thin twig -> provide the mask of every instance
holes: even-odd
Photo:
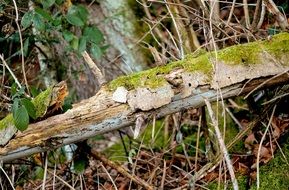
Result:
[[[260,18],[258,24],[257,25],[257,29],[260,29],[264,21],[266,12],[266,8],[265,4],[262,3],[261,8]]]
[[[10,184],[12,189],[15,190],[15,189],[12,182],[9,177],[5,171],[2,166],[2,164],[1,162],[0,169],[2,172],[3,172]]]
[[[215,130],[216,135],[219,142],[219,144],[225,159],[227,167],[229,171],[230,176],[232,181],[234,190],[238,190],[239,189],[237,181],[235,175],[232,163],[231,162],[228,152],[221,134],[220,130],[218,126],[218,123],[214,115],[210,102],[206,99],[204,99],[206,105],[208,110],[209,115],[211,119],[213,126]]]
[[[261,9],[262,0],[257,0],[256,5],[256,6],[254,14],[252,23],[251,28],[252,31],[255,31],[257,29],[257,25],[259,21],[258,21],[260,17],[260,11],[261,13],[260,7]]]
[[[245,18],[246,28],[249,29],[250,29],[251,25],[250,27],[250,19],[248,7],[248,3],[247,0],[243,0],[243,5],[244,3],[243,7]]]
[[[109,173],[102,163],[100,163],[100,164],[102,168],[105,172],[111,181],[115,189],[115,190],[119,190],[118,189],[114,181]]]
[[[92,150],[91,153],[92,156],[97,159],[104,163],[106,165],[108,165],[113,168],[124,176],[130,179],[134,182],[142,186],[146,189],[153,190],[153,187],[149,184],[137,176],[135,176],[131,174],[124,168],[109,160],[102,155],[98,152],[94,150]]]
[[[199,147],[200,135],[200,131],[202,123],[202,119],[203,115],[201,113],[200,115],[198,125],[197,138],[196,143],[196,147],[195,160],[195,164],[194,162],[195,168],[195,174],[198,170],[198,152],[199,148],[197,147]],[[192,185],[194,189],[196,185],[196,179],[193,179],[193,183]]]
[[[45,152],[46,157],[45,155],[45,162],[44,173],[42,186],[42,190],[45,190],[45,187],[47,175],[48,160],[47,152],[46,154]]]
[[[11,75],[18,87],[21,88],[22,87],[18,80],[11,69],[10,68],[6,62],[2,54],[0,54],[0,58],[3,63],[3,64],[7,69]]]
[[[243,127],[238,120],[229,109],[227,106],[225,109],[229,115],[238,126],[240,131],[243,130]]]
[[[274,15],[275,15],[275,17],[280,27],[284,30],[288,29],[289,27],[288,21],[287,21],[286,17],[282,14],[276,5],[273,1],[274,0],[263,0],[263,2],[266,6],[269,11]]]
[[[20,26],[18,22],[19,18],[17,5],[15,0],[13,0],[14,8],[15,8],[15,12],[16,16],[15,17],[15,21],[19,35],[20,42],[21,56],[22,69],[24,81],[25,81],[25,85],[27,89],[28,94],[30,94],[29,89],[29,87],[26,75],[25,68],[24,54],[23,43],[22,35]]]
[[[85,50],[82,54],[83,57],[86,62],[94,75],[98,81],[100,85],[102,85],[106,83],[107,82],[101,71],[93,61],[92,59],[86,51]]]
[[[227,24],[228,26],[230,22],[234,11],[235,7],[236,0],[233,0],[231,9],[228,17]]]
[[[165,3],[168,11],[170,15],[172,20],[175,27],[179,42],[179,57],[180,59],[184,59],[184,56],[183,43],[179,29],[174,17],[174,16],[171,11],[169,5],[168,5],[166,0],[164,0]]]
[[[53,175],[65,185],[72,190],[75,190],[75,188],[73,187],[64,180],[54,173],[48,170],[47,171],[47,172]]]
[[[282,75],[289,72],[287,71],[289,70],[285,70],[285,71],[274,76],[266,80],[260,84],[252,90],[245,96],[244,95],[244,99],[248,98],[251,94],[263,86],[270,81],[281,76]]]
[[[161,186],[160,189],[163,190],[164,189],[166,174],[166,160],[163,160],[164,163],[163,168],[163,173],[161,182]]]
[[[260,155],[263,142],[269,129],[270,125],[272,122],[273,117],[275,112],[276,106],[277,105],[274,105],[272,113],[269,121],[265,131],[262,137],[258,148],[257,159],[256,161],[257,165],[256,170],[257,168],[257,177],[256,175],[257,181],[257,189],[261,188],[260,187],[260,182],[259,167]]]

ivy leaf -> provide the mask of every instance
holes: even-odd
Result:
[[[65,40],[68,42],[72,41],[75,36],[72,32],[66,30],[62,32],[62,34]]]
[[[12,100],[15,95],[16,95],[17,91],[17,87],[18,87],[16,83],[13,83],[11,87]]]
[[[35,8],[35,13],[36,13],[42,17],[44,19],[48,21],[52,21],[53,19],[51,15],[46,11],[45,10],[38,7]]]
[[[87,21],[88,17],[88,12],[85,7],[79,5],[79,6],[72,5],[69,9],[66,16],[66,19],[70,24],[81,27],[82,26],[84,26]]]
[[[79,41],[79,45],[78,50],[80,53],[84,52],[86,49],[87,42],[87,38],[84,36],[82,36]]]
[[[101,32],[96,26],[91,26],[93,27],[86,27],[84,30],[83,35],[87,37],[89,41],[94,42],[92,43],[98,44],[104,40],[103,34]]]
[[[94,44],[92,44],[91,47],[91,52],[93,56],[95,59],[99,59],[101,57],[102,53],[101,49],[98,45]]]
[[[23,131],[27,129],[29,122],[29,116],[27,111],[25,107],[22,104],[22,106],[15,110],[15,112],[13,112],[14,124],[17,129],[21,131]]]
[[[56,4],[61,5],[62,4],[64,0],[56,0],[56,2],[55,0]]]
[[[31,87],[30,91],[33,97],[35,97],[40,93],[40,89],[39,91],[35,86],[31,86]]]
[[[79,45],[79,37],[78,39],[75,35],[73,39],[70,43],[70,45],[73,50],[77,50]]]
[[[21,21],[21,25],[25,28],[28,28],[32,23],[32,22],[34,15],[32,11],[30,11],[26,12],[23,16]]]
[[[88,11],[84,6],[80,5],[77,6],[77,7],[80,18],[84,21],[85,24],[88,19],[89,12]]]
[[[55,2],[55,0],[42,0],[41,2],[44,9],[46,9],[52,6]]]
[[[17,98],[15,98],[12,105],[12,112],[14,116],[16,113],[17,108],[18,110],[19,104],[19,99]]]
[[[28,38],[24,41],[23,48],[24,56],[27,56],[28,54],[29,40],[29,38]]]
[[[25,107],[27,111],[29,116],[35,120],[36,118],[36,112],[34,104],[29,100],[25,98],[23,99],[21,99],[22,106],[23,104],[24,106]]]
[[[34,26],[37,30],[42,31],[45,29],[45,24],[43,20],[39,14],[35,14],[33,18],[33,20]]]

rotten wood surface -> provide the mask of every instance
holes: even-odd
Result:
[[[133,112],[128,105],[113,102],[109,96],[102,97],[103,90],[101,91],[95,96],[78,104],[74,108],[63,114],[51,117],[45,120],[30,125],[28,130],[23,133],[17,134],[15,138],[10,141],[6,146],[0,149],[0,159],[5,162],[26,156],[36,153],[45,151],[68,144],[84,140],[99,134],[101,134],[128,126],[133,125],[138,115],[141,115],[146,118],[151,118],[153,115],[159,118],[169,114],[174,113],[187,108],[194,107],[196,108],[204,105],[204,99],[208,99],[210,101],[216,101],[221,95],[215,90],[210,89],[210,86],[203,86],[199,88],[199,94],[195,94],[185,98],[182,98],[177,95],[173,97],[173,101],[169,104],[157,109],[144,112]],[[222,97],[227,98],[250,92],[264,82],[263,88],[274,85],[289,82],[289,73],[285,73],[273,79],[268,77],[260,79],[252,80],[245,85],[243,83],[230,86],[222,89]]]
[[[229,74],[224,72],[225,70],[216,71],[211,81],[204,80],[192,86],[191,82],[187,82],[193,78],[186,79],[183,74],[187,71],[180,69],[179,72],[174,71],[163,75],[169,82],[164,85],[171,85],[169,91],[174,90],[171,99],[156,107],[151,108],[139,109],[138,105],[132,107],[127,103],[118,103],[112,99],[113,91],[108,90],[107,86],[102,87],[100,91],[94,96],[75,105],[65,113],[48,118],[45,120],[30,124],[28,130],[21,133],[19,131],[11,141],[6,145],[0,148],[0,160],[6,162],[36,153],[54,149],[58,147],[87,139],[96,135],[101,134],[128,126],[133,125],[139,116],[148,120],[153,117],[160,118],[166,115],[174,113],[184,109],[193,107],[196,108],[204,105],[204,100],[214,101],[244,94],[260,89],[288,83],[289,79],[289,60],[288,62],[289,52],[282,52],[282,56],[278,55],[278,60],[274,55],[270,55],[270,59],[260,59],[258,65],[245,65],[241,67],[233,67],[228,70]],[[184,77],[178,85],[173,85],[175,80],[181,79],[171,75],[176,75]],[[215,66],[219,65],[221,69],[224,63],[214,62]],[[154,88],[154,94],[158,94],[158,90]],[[135,89],[130,93],[135,93]],[[252,69],[257,71],[253,73]],[[158,98],[154,95],[153,98]],[[215,76],[222,76],[216,78]],[[234,75],[238,76],[232,77]],[[188,87],[183,86],[188,85]]]

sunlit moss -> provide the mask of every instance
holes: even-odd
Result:
[[[279,59],[282,58],[283,54],[289,52],[289,33],[282,33],[277,35],[273,36],[271,40],[258,41],[250,43],[239,45],[234,46],[226,48],[217,52],[217,56],[212,52],[206,52],[202,50],[201,52],[187,55],[183,60],[173,62],[166,65],[157,67],[144,71],[125,76],[120,77],[110,82],[109,85],[110,90],[115,90],[117,87],[122,86],[126,87],[129,90],[134,89],[137,87],[143,87],[156,88],[165,84],[167,82],[162,75],[168,74],[176,69],[183,69],[191,73],[198,72],[202,73],[208,76],[208,79],[212,79],[213,69],[212,60],[216,58],[222,61],[226,64],[254,64],[263,63],[259,59],[263,57],[261,53],[273,54],[275,59]]]
[[[14,123],[12,114],[8,114],[6,117],[1,120],[0,121],[0,130],[4,129],[8,126],[10,125],[14,125]]]
[[[232,64],[254,64],[261,63],[260,59],[262,58],[262,53],[267,52],[268,54],[272,54],[278,58],[284,53],[289,52],[289,34],[287,33],[282,33],[274,36],[273,36],[271,40],[258,41],[245,44],[237,45],[223,49],[223,50],[219,51],[218,55],[218,59],[225,61],[225,63]]]

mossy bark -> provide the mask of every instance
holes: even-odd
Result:
[[[96,95],[77,104],[70,110],[63,114],[51,117],[45,120],[30,125],[27,131],[17,135],[4,147],[0,149],[0,160],[5,161],[29,155],[33,153],[55,148],[65,144],[68,144],[83,140],[96,135],[128,126],[133,124],[139,116],[146,118],[154,117],[159,118],[169,114],[177,112],[183,109],[192,107],[196,108],[204,105],[204,99],[211,101],[216,101],[222,92],[223,99],[230,97],[250,92],[254,90],[270,86],[284,83],[289,81],[289,76],[287,72],[289,69],[289,34],[283,33],[272,38],[272,40],[255,42],[238,46],[242,52],[234,50],[236,47],[227,48],[215,53],[201,53],[197,55],[190,55],[184,61],[174,62],[165,66],[152,69],[116,79],[106,86],[103,87]],[[115,88],[123,86],[129,90],[127,98],[137,95],[141,97],[141,94],[136,94],[136,92],[145,92],[153,98],[151,101],[158,101],[158,99],[166,95],[165,90],[174,91],[164,98],[171,99],[161,104],[153,104],[150,109],[143,110],[136,105],[143,104],[142,98],[138,101],[134,102],[134,108],[130,107],[129,103],[118,103],[112,99]],[[245,54],[243,52],[250,54],[252,50],[252,46],[255,46],[255,56],[257,56],[254,63],[243,62],[242,58]],[[235,60],[231,60],[221,59],[224,54],[232,55],[235,51]],[[158,93],[160,97],[156,96]]]

